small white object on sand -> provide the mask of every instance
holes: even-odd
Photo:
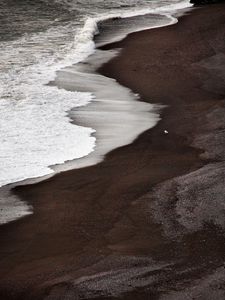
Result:
[[[166,130],[164,130],[164,134],[168,134],[168,131]]]

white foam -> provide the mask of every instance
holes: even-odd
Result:
[[[6,100],[1,100],[0,117],[0,125],[2,138],[0,151],[1,161],[0,177],[2,185],[23,180],[29,178],[46,175],[54,171],[47,166],[65,162],[75,158],[79,158],[88,154],[93,150],[95,142],[95,138],[90,135],[95,131],[90,128],[86,128],[74,125],[70,123],[66,112],[75,107],[86,104],[90,101],[91,95],[87,93],[70,92],[57,89],[55,86],[50,89],[36,90],[36,96],[32,86],[32,98],[28,100],[10,102]],[[29,94],[31,87],[24,85],[24,90]],[[24,106],[24,101],[28,102]]]
[[[42,176],[54,172],[48,166],[65,162],[67,160],[78,158],[86,155],[93,150],[95,143],[95,138],[90,136],[94,131],[93,129],[72,125],[67,114],[73,107],[77,107],[88,104],[94,97],[90,92],[82,93],[60,90],[56,87],[48,86],[47,83],[55,77],[56,71],[67,65],[71,65],[71,58],[73,50],[77,55],[73,61],[74,63],[82,60],[92,53],[94,49],[94,43],[89,39],[84,43],[77,44],[76,50],[63,49],[61,55],[67,50],[68,55],[62,61],[56,57],[51,58],[50,51],[54,44],[48,49],[48,56],[41,54],[44,49],[40,49],[39,35],[34,35],[27,40],[26,37],[12,43],[6,52],[3,45],[0,52],[7,56],[1,62],[2,70],[7,70],[9,64],[14,64],[14,69],[1,74],[0,126],[1,139],[0,156],[0,186],[29,178]],[[60,32],[56,32],[46,32],[41,38],[46,42],[49,37]],[[27,47],[30,43],[31,50]],[[70,46],[67,48],[74,48]]]

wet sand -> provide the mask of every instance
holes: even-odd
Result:
[[[34,214],[15,222],[0,227],[0,299],[186,299],[225,299],[225,271],[224,267],[225,251],[225,209],[224,205],[225,185],[225,156],[224,152],[225,140],[224,102],[225,96],[225,70],[224,66],[225,50],[224,38],[225,32],[225,4],[202,7],[193,11],[187,16],[181,18],[178,24],[163,28],[144,31],[130,35],[122,42],[109,45],[103,49],[122,48],[121,54],[101,68],[100,73],[116,79],[123,85],[140,94],[142,101],[167,105],[161,114],[162,119],[157,126],[140,135],[132,144],[115,150],[108,154],[105,160],[96,166],[65,172],[38,184],[18,187],[13,191],[34,207]]]

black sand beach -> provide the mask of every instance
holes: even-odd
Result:
[[[100,73],[116,79],[121,83],[140,95],[142,101],[166,105],[161,114],[162,119],[157,126],[143,133],[130,145],[118,149],[109,153],[104,161],[96,166],[65,172],[38,184],[18,187],[13,191],[34,207],[34,214],[12,223],[0,227],[0,299],[166,299],[225,299],[225,271],[224,267],[225,251],[225,201],[225,156],[224,152],[225,140],[225,83],[225,4],[218,4],[195,9],[180,19],[178,24],[167,27],[139,32],[129,35],[124,41],[106,46],[104,49],[122,48],[121,54],[101,68]]]

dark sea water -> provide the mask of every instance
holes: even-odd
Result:
[[[97,92],[98,84],[90,78],[85,77],[85,88],[65,88],[60,78],[60,87],[48,84],[55,79],[60,70],[82,62],[95,52],[94,36],[98,35],[98,43],[102,44],[123,38],[130,32],[153,27],[168,25],[176,21],[171,15],[175,10],[189,6],[189,1],[167,0],[163,1],[131,0],[112,1],[108,0],[79,0],[41,0],[37,1],[27,0],[1,0],[0,5],[0,124],[0,187],[27,179],[39,177],[54,173],[53,169],[49,167],[86,156],[95,150],[96,142],[96,127],[92,127],[92,123],[87,121],[88,127],[72,124],[68,113],[71,109],[85,106],[101,94]],[[1,213],[0,218],[0,223],[5,222],[21,215],[13,203],[9,207],[7,198],[4,193],[0,198]],[[11,212],[6,219],[4,215],[6,210]],[[117,23],[109,21],[116,17]],[[135,137],[126,139],[128,143]],[[108,148],[103,154],[112,148]],[[128,91],[123,92],[128,95]],[[143,130],[147,128],[145,124]],[[80,82],[76,85],[81,86]]]

